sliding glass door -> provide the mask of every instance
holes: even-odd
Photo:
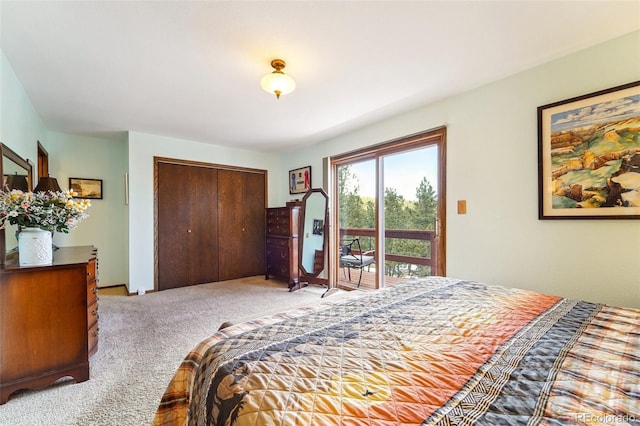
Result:
[[[338,287],[373,289],[395,284],[411,278],[432,275],[444,275],[444,166],[445,128],[411,137],[332,159],[332,168],[334,175],[335,209],[334,222],[336,249],[334,276]]]

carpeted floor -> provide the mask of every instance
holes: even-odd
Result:
[[[147,425],[151,422],[160,399],[168,383],[185,355],[201,340],[216,331],[221,323],[253,318],[304,305],[322,302],[323,287],[311,286],[289,294],[284,283],[259,276],[237,280],[194,286],[131,297],[100,295],[100,336],[98,352],[91,358],[90,380],[82,383],[68,380],[38,391],[21,391],[14,393],[6,404],[0,406],[0,425],[133,425]],[[329,298],[341,297],[340,293]]]

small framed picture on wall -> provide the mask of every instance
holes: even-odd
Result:
[[[290,189],[288,193],[293,194],[306,193],[311,187],[311,166],[307,166],[302,168],[291,170],[289,172],[289,185]]]
[[[77,195],[76,196],[77,198],[92,199],[103,199],[102,180],[100,179],[76,178],[69,178],[69,189],[74,191]]]

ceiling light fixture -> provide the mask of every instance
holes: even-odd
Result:
[[[285,61],[281,59],[275,59],[271,61],[271,66],[276,70],[271,73],[263,77],[261,81],[261,86],[266,92],[274,94],[279,99],[280,95],[292,92],[295,88],[295,81],[290,77],[284,74],[282,70],[286,65]]]

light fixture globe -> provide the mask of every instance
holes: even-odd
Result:
[[[284,74],[281,70],[287,65],[282,59],[275,59],[271,61],[271,65],[275,70],[271,73],[264,76],[261,81],[261,86],[266,92],[274,94],[279,99],[280,95],[292,92],[295,88],[295,81],[290,77]]]

